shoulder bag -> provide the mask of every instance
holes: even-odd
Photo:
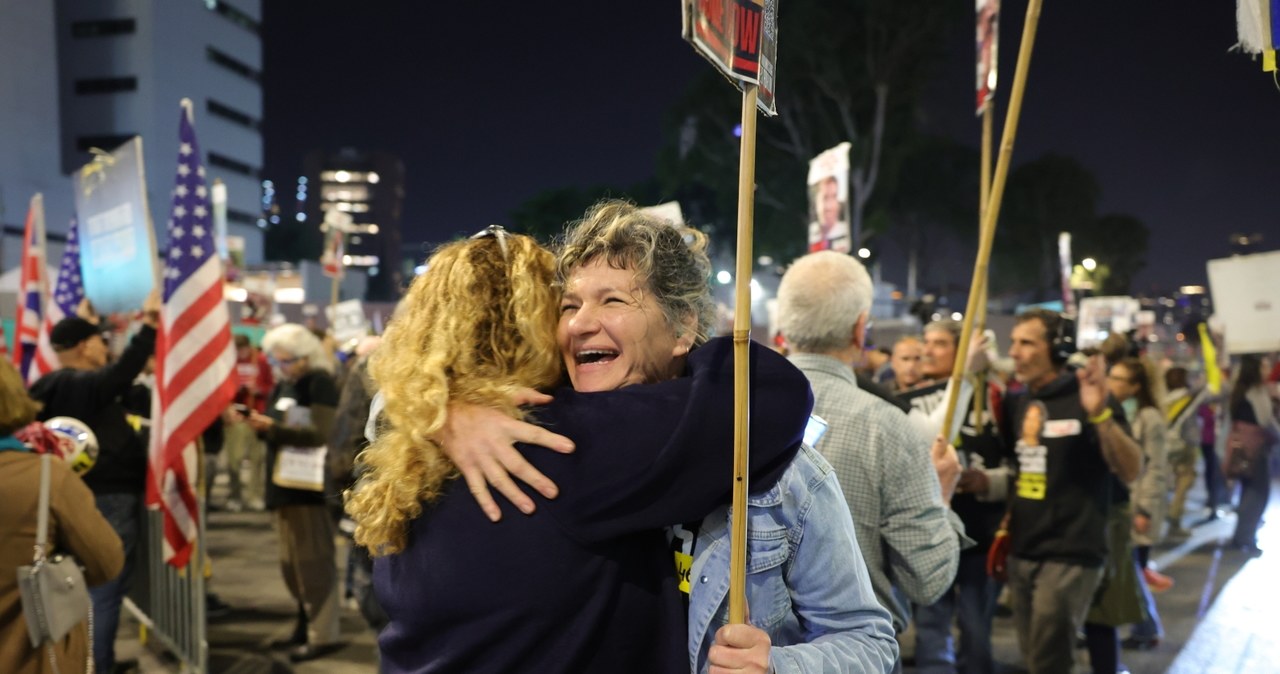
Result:
[[[72,628],[87,620],[92,621],[91,601],[82,571],[73,557],[63,554],[47,556],[50,478],[50,454],[42,454],[39,496],[37,534],[32,565],[18,567],[17,576],[23,610],[32,646],[38,649],[43,643],[47,647],[54,670],[58,671],[53,645],[63,640]],[[92,672],[91,657],[88,671]]]

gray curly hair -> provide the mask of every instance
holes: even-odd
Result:
[[[574,270],[601,257],[614,269],[632,269],[654,295],[670,325],[680,334],[690,317],[695,318],[693,345],[700,345],[709,338],[714,315],[714,307],[709,288],[711,264],[706,252],[707,236],[694,229],[677,225],[648,214],[629,202],[613,199],[599,202],[589,209],[581,220],[571,223],[559,242],[557,260],[557,282],[562,288]]]

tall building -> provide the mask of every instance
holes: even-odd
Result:
[[[262,260],[262,233],[259,225],[260,171],[263,164],[260,0],[54,0],[7,0],[0,17],[0,147],[23,149],[21,159],[0,159],[0,216],[7,225],[20,220],[19,207],[35,188],[45,187],[49,231],[62,232],[74,207],[70,180],[64,177],[92,159],[90,148],[111,150],[135,135],[142,135],[148,200],[162,245],[178,150],[179,100],[192,98],[197,132],[209,180],[220,178],[228,187],[228,233],[246,239],[245,258],[252,263]],[[3,263],[10,266],[14,259],[6,250]]]
[[[354,223],[346,234],[346,263],[348,267],[363,270],[368,277],[367,299],[371,301],[393,301],[399,298],[402,283],[400,226],[404,197],[404,166],[400,159],[386,152],[342,148],[336,152],[313,151],[304,158],[305,199],[300,189],[299,200],[305,203],[305,223],[315,232],[329,210],[334,210],[351,214]]]

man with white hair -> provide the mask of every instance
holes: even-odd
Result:
[[[828,422],[829,430],[815,446],[833,466],[850,507],[877,599],[890,610],[896,631],[904,630],[908,612],[891,590],[895,586],[914,603],[933,604],[950,586],[957,571],[963,526],[948,507],[960,470],[955,450],[938,437],[930,453],[924,450],[928,442],[900,409],[858,387],[853,368],[864,346],[873,285],[864,267],[853,257],[823,250],[797,260],[783,277],[778,292],[778,322],[791,350],[790,361],[808,376],[816,398],[814,413]]]

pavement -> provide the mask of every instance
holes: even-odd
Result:
[[[1230,537],[1236,520],[1232,513],[1193,529],[1193,535],[1185,541],[1157,546],[1152,555],[1153,565],[1176,580],[1175,587],[1156,597],[1166,636],[1153,651],[1123,651],[1121,660],[1133,674],[1170,672],[1178,674],[1280,672],[1280,629],[1275,628],[1280,610],[1280,544],[1280,480],[1272,485],[1272,498],[1258,544],[1266,553],[1254,559],[1220,544]],[[328,656],[298,664],[290,663],[283,651],[272,651],[267,644],[292,633],[296,607],[286,590],[279,570],[277,541],[269,512],[211,512],[206,538],[214,568],[210,589],[234,609],[229,615],[209,621],[209,672],[216,674],[374,674],[378,668],[375,636],[354,608],[344,607],[341,619],[343,648]],[[178,663],[140,641],[138,624],[124,615],[117,645],[118,658],[137,658],[142,674],[182,672]],[[1003,673],[1023,672],[1010,619],[997,617],[992,642]],[[1203,493],[1193,490],[1188,505],[1187,524],[1205,515]],[[1077,672],[1088,672],[1087,657],[1083,650],[1077,651]],[[338,569],[345,569],[346,542],[343,538],[338,551]]]

